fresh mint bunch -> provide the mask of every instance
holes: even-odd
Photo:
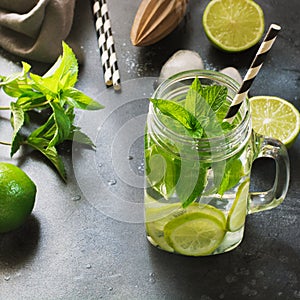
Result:
[[[219,135],[224,133],[233,128],[233,125],[227,122],[223,122],[228,110],[229,106],[226,100],[227,98],[227,87],[218,85],[206,86],[202,86],[199,79],[195,78],[188,91],[185,99],[182,103],[163,99],[150,99],[154,106],[160,110],[164,114],[179,122],[180,124],[184,126],[190,135],[195,138],[207,138],[219,136]]]
[[[23,68],[21,72],[10,76],[0,76],[0,87],[9,96],[17,100],[11,101],[10,106],[0,107],[1,110],[11,110],[11,124],[13,128],[12,143],[0,142],[1,144],[11,145],[11,157],[19,150],[21,145],[27,145],[39,151],[49,159],[55,167],[62,178],[66,181],[66,173],[63,162],[57,151],[57,146],[67,140],[76,140],[76,142],[84,143],[94,147],[93,143],[88,136],[81,132],[80,128],[73,124],[75,116],[74,109],[93,110],[103,109],[103,106],[74,87],[78,78],[78,62],[72,50],[67,44],[63,42],[63,53],[57,60],[53,66],[42,76],[37,75],[30,72],[31,66],[23,61],[22,64]],[[30,114],[32,111],[39,112],[40,120],[35,120],[34,124],[30,119]],[[42,123],[37,128],[36,123]],[[48,116],[44,121],[45,115]]]

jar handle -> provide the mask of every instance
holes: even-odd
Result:
[[[254,192],[250,193],[250,197],[248,205],[248,214],[249,214],[265,210],[271,209],[279,205],[284,199],[288,190],[290,174],[290,166],[288,153],[286,147],[279,141],[274,139],[261,136],[257,135],[258,153],[257,158],[263,157],[272,158],[275,162],[275,177],[273,186],[270,190],[263,192]]]

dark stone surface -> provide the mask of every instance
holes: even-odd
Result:
[[[208,1],[190,1],[186,18],[174,32],[157,44],[146,48],[136,48],[131,45],[129,36],[132,23],[139,1],[128,0],[124,1],[112,0],[108,1],[122,80],[122,93],[116,93],[104,86],[91,9],[88,1],[78,0],[73,30],[73,39],[81,48],[84,61],[80,68],[78,87],[107,107],[102,112],[78,113],[78,122],[97,144],[96,152],[66,144],[61,150],[68,174],[68,184],[63,183],[50,165],[37,152],[19,153],[12,160],[34,179],[38,187],[37,201],[32,215],[22,228],[0,236],[0,299],[181,299],[300,299],[300,228],[299,224],[300,138],[289,151],[291,163],[291,176],[290,187],[285,201],[277,209],[248,216],[244,240],[237,249],[229,253],[211,257],[191,258],[170,254],[157,250],[147,242],[142,222],[143,146],[143,126],[147,109],[147,97],[151,95],[154,81],[163,63],[178,49],[190,49],[200,52],[207,68],[218,69],[233,65],[244,75],[256,51],[257,46],[241,54],[227,54],[214,49],[205,37],[201,23],[202,13]],[[282,30],[251,90],[252,95],[276,95],[287,99],[299,109],[300,63],[299,17],[300,1],[257,0],[265,12],[266,27],[274,22],[282,25]],[[0,64],[0,74],[7,74],[20,68],[19,59],[1,51]],[[267,160],[256,166],[253,175],[254,188],[258,185],[265,172],[273,167]],[[11,132],[9,122],[1,117],[0,127],[1,139],[8,140]],[[0,147],[0,161],[10,161],[8,149]],[[34,63],[34,71],[43,72],[48,66]],[[1,96],[0,104],[4,102]]]

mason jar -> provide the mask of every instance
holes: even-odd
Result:
[[[226,252],[233,249],[239,245],[243,238],[245,222],[247,214],[273,208],[280,204],[284,199],[288,190],[289,178],[289,159],[285,146],[277,140],[259,135],[252,130],[249,100],[245,99],[235,118],[235,127],[225,132],[221,129],[211,131],[207,130],[205,138],[192,136],[187,131],[178,121],[172,119],[166,112],[163,113],[150,101],[145,134],[145,223],[147,237],[151,244],[163,250],[189,256],[198,256],[211,255]],[[161,99],[183,105],[191,85],[195,77],[199,79],[203,87],[210,85],[219,85],[227,87],[227,97],[226,101],[228,108],[239,88],[239,84],[227,75],[215,71],[201,70],[191,70],[174,75],[161,83],[152,96],[153,99]],[[251,170],[254,160],[261,157],[266,157],[274,159],[276,167],[273,187],[268,191],[249,193]]]

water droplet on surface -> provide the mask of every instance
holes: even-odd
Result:
[[[72,197],[71,200],[73,201],[77,201],[81,200],[81,196],[80,195],[76,195]]]
[[[115,179],[110,179],[112,180],[108,180],[108,184],[111,186],[115,185],[117,182]]]
[[[144,163],[141,163],[138,167],[138,171],[139,173],[143,173],[144,171]]]
[[[128,160],[133,160],[133,156],[129,155],[128,158]]]
[[[4,278],[5,281],[9,281],[10,280],[10,276],[9,275],[5,275]]]
[[[113,290],[113,287],[109,287],[108,290],[111,291]]]
[[[156,281],[156,274],[154,273],[149,273],[149,282],[154,284]]]
[[[91,267],[91,264],[87,264],[86,267],[86,269],[91,269],[92,265]]]

